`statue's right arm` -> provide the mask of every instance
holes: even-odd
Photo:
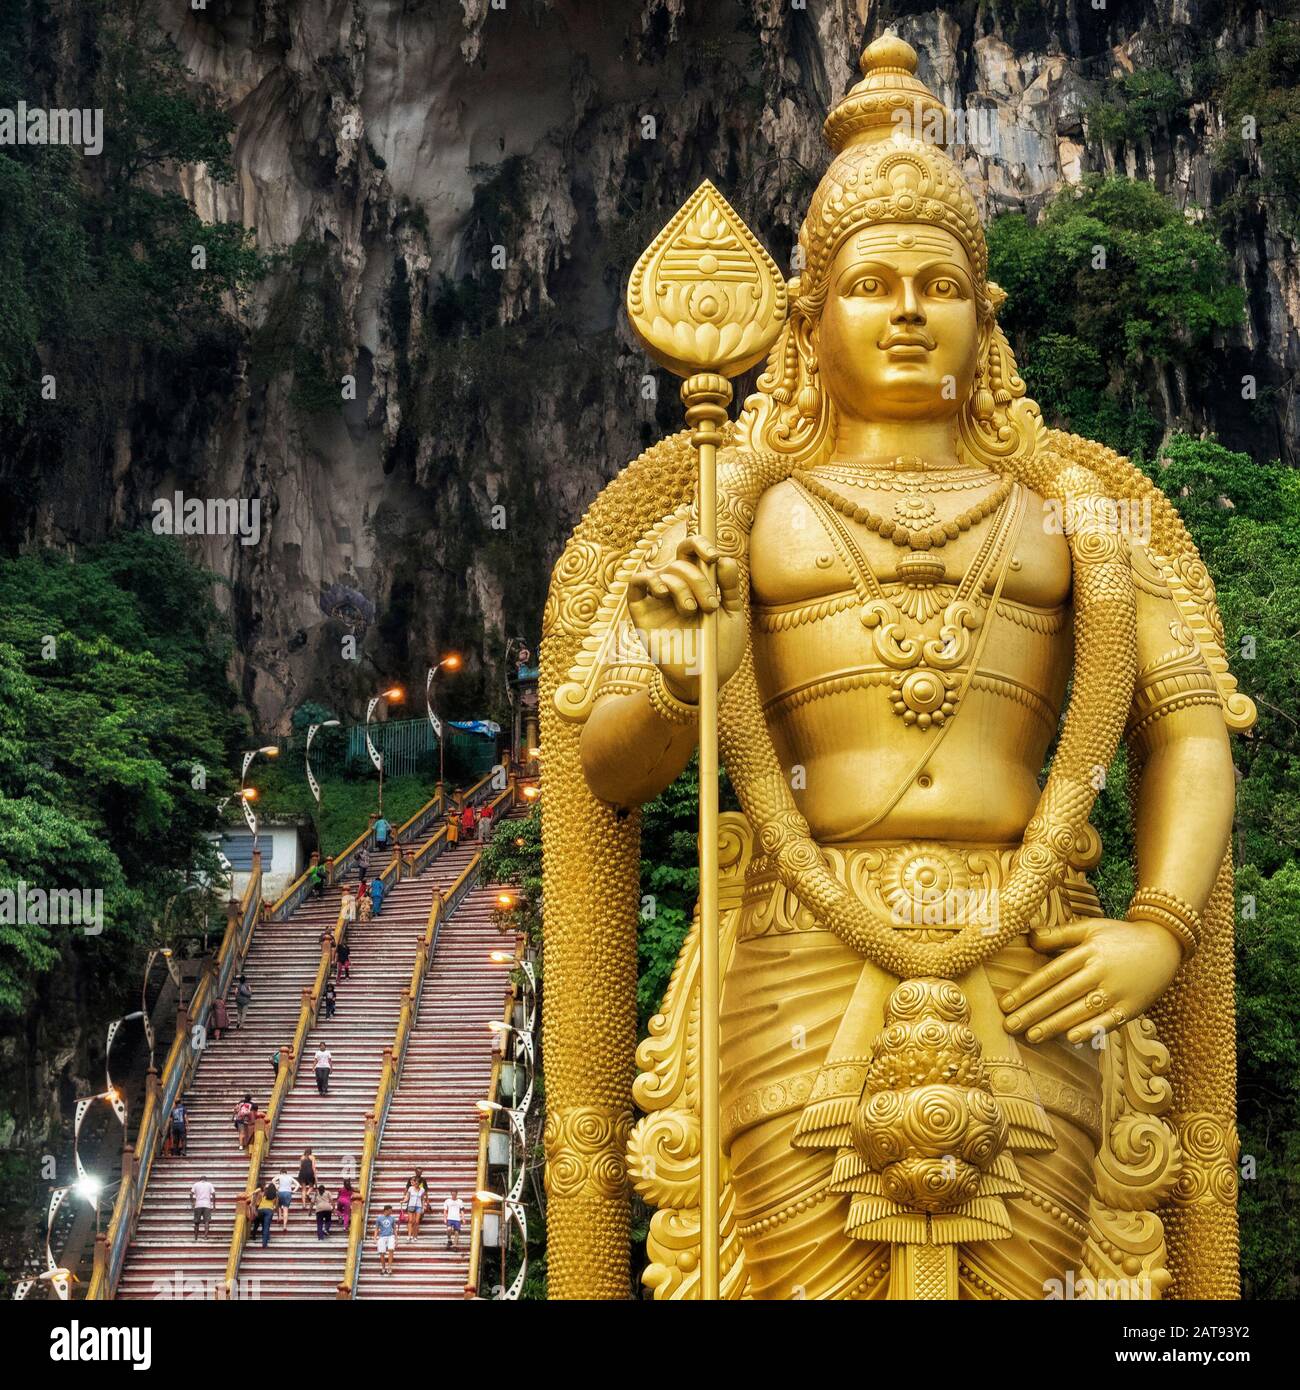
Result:
[[[597,797],[616,805],[630,807],[647,803],[669,786],[686,766],[697,740],[697,725],[670,723],[656,711],[646,690],[631,693],[611,693],[598,698],[582,730],[580,749],[586,781]]]
[[[699,632],[703,613],[717,614],[719,683],[725,683],[737,669],[744,654],[746,627],[739,567],[733,558],[722,557],[698,537],[683,534],[661,548],[670,557],[665,564],[646,566],[629,580],[629,613],[641,641],[655,665],[650,688],[621,688],[599,695],[584,726],[579,747],[587,783],[600,799],[627,808],[652,800],[682,772],[697,742],[696,706],[699,698]],[[708,571],[715,562],[717,574],[716,588]]]

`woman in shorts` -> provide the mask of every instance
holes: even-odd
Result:
[[[421,1221],[427,1200],[427,1184],[422,1177],[421,1170],[416,1170],[405,1188],[405,1207],[409,1242],[417,1238]]]

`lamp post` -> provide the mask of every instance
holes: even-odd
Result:
[[[405,697],[404,689],[400,686],[395,685],[381,692],[369,700],[365,720],[365,739],[368,755],[379,773],[378,806],[380,818],[383,813],[383,796],[384,756],[375,746],[370,735],[370,724],[375,708],[381,700],[386,700],[390,703],[400,703]]]
[[[475,1193],[475,1200],[485,1206],[500,1204],[502,1208],[499,1229],[499,1238],[502,1254],[502,1290],[500,1301],[516,1301],[522,1289],[527,1270],[527,1223],[526,1212],[522,1202],[487,1190],[480,1190]],[[520,1230],[522,1255],[520,1269],[509,1288],[505,1288],[506,1236],[506,1222],[512,1219]]]
[[[260,755],[270,758],[279,757],[279,748],[275,745],[266,745],[244,753],[241,772],[239,797],[244,816],[253,838],[253,852],[257,851],[257,842],[258,824],[256,816],[252,809],[251,804],[257,797],[256,789],[246,787],[248,769],[256,757]]]
[[[445,668],[450,671],[458,670],[462,664],[462,659],[459,654],[450,653],[429,669],[426,678],[426,702],[429,719],[439,746],[439,789],[443,788],[445,771],[445,742],[442,723],[435,711],[433,699],[433,684],[438,671]]]
[[[489,958],[492,962],[517,968],[522,974],[526,982],[526,1009],[525,1030],[530,1036],[535,1026],[537,1002],[536,989],[536,974],[532,963],[526,959],[516,957],[513,953],[500,950],[490,952]]]
[[[510,1033],[515,1035],[517,1049],[522,1051],[527,1066],[527,1084],[523,1098],[517,1102],[516,1107],[521,1114],[526,1113],[531,1104],[535,1078],[535,1057],[532,1036],[527,1032],[501,1020],[490,1020],[487,1025],[493,1033],[501,1037],[504,1053],[504,1034]]]
[[[305,752],[305,766],[306,776],[315,805],[315,824],[318,853],[324,854],[321,842],[320,820],[322,808],[322,790],[314,774],[310,761],[311,746],[315,736],[323,728],[335,728],[340,726],[339,719],[331,719],[309,725],[307,734]]]

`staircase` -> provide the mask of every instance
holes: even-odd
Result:
[[[401,1004],[409,985],[417,941],[422,939],[440,877],[437,860],[421,877],[401,881],[387,894],[379,917],[349,926],[351,977],[337,983],[338,1010],[332,1020],[321,1013],[307,1040],[295,1083],[283,1106],[263,1169],[263,1183],[288,1169],[296,1178],[304,1149],[312,1148],[318,1177],[333,1194],[346,1176],[355,1180],[386,1048],[391,1043]],[[239,1268],[240,1296],[264,1298],[333,1299],[344,1271],[348,1235],[337,1222],[327,1240],[317,1240],[314,1216],[305,1209],[297,1193],[286,1232],[275,1223],[268,1248],[250,1234]],[[331,1050],[333,1066],[326,1095],[318,1094],[312,1058],[321,1043]]]
[[[397,1090],[391,1101],[374,1170],[367,1231],[356,1289],[358,1299],[464,1299],[470,1259],[469,1214],[476,1185],[481,1116],[474,1104],[487,1095],[493,1060],[493,1039],[487,1021],[501,1018],[509,982],[509,967],[490,961],[490,952],[514,948],[514,937],[503,937],[492,918],[500,885],[480,885],[468,894],[442,924],[431,971],[425,981]],[[400,1213],[406,1182],[418,1167],[429,1185],[428,1202],[419,1238],[411,1243],[403,1225],[399,1230],[393,1274],[382,1276],[372,1233],[374,1217],[387,1203]],[[458,1250],[447,1250],[441,1204],[456,1189],[467,1207]],[[480,846],[472,843],[444,853],[430,870],[448,887]]]
[[[320,961],[320,934],[334,926],[341,905],[337,888],[305,903],[288,921],[259,923],[243,970],[254,993],[242,1030],[229,1030],[219,1042],[210,1038],[185,1096],[189,1133],[187,1157],[160,1154],[153,1166],[134,1238],[130,1245],[116,1295],[121,1299],[169,1299],[215,1297],[223,1284],[237,1196],[245,1189],[248,1161],[232,1122],[233,1107],[248,1091],[260,1108],[266,1107],[275,1078],[269,1057],[291,1041],[301,1010],[303,988],[311,987]],[[203,1175],[215,1185],[217,1203],[208,1239],[194,1242],[189,1187]],[[228,1002],[231,1023],[235,1023],[234,984]]]

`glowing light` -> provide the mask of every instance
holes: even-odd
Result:
[[[103,1190],[103,1183],[98,1179],[88,1175],[78,1180],[74,1187],[76,1194],[84,1200],[93,1205],[97,1203]]]

